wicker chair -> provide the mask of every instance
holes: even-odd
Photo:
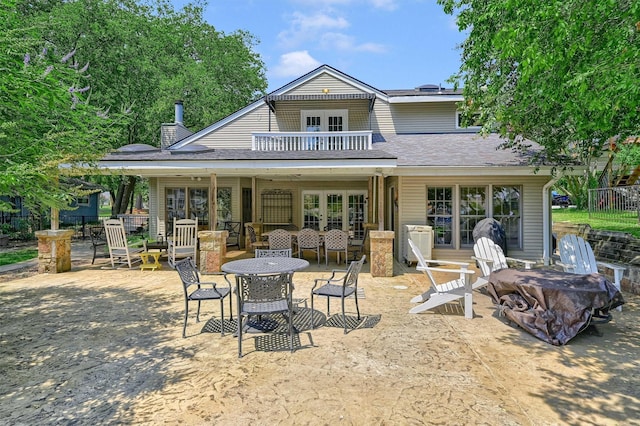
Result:
[[[283,229],[277,229],[270,232],[268,237],[269,249],[292,249],[292,236],[290,232]]]
[[[248,225],[247,224],[246,230],[247,228],[252,249],[264,248],[268,248],[269,246],[268,242],[258,238],[254,228],[252,226]]]
[[[292,257],[292,249],[273,249],[275,250],[267,249],[255,249],[255,258],[270,257]]]
[[[242,336],[244,325],[243,318],[280,313],[284,314],[288,321],[289,346],[293,353],[293,327],[292,318],[293,314],[292,293],[292,273],[277,274],[260,275],[252,274],[242,274],[236,275],[236,292],[238,307],[238,356],[242,358]]]
[[[363,255],[361,259],[350,264],[347,270],[333,270],[331,277],[316,279],[311,292],[311,319],[312,329],[314,326],[313,318],[314,308],[314,296],[322,296],[327,297],[327,319],[330,315],[330,298],[341,298],[342,315],[344,326],[344,333],[347,334],[347,324],[345,310],[345,299],[352,295],[354,296],[358,322],[360,318],[357,289],[358,279],[359,274],[367,257]]]
[[[214,274],[222,276],[228,285],[228,287],[218,287],[215,282],[201,282],[195,265],[191,258],[187,258],[175,263],[175,268],[179,275],[183,284],[185,300],[185,313],[182,337],[186,337],[186,329],[188,317],[188,312],[189,302],[194,301],[198,301],[197,316],[197,320],[199,323],[199,317],[201,301],[206,300],[219,300],[221,313],[221,335],[224,336],[224,306],[223,301],[229,295],[230,320],[233,320],[231,293],[231,284],[224,273],[216,273]],[[213,288],[202,288],[203,285],[211,285]],[[197,287],[193,291],[189,288],[193,286]]]
[[[318,264],[320,263],[321,241],[320,235],[316,230],[309,228],[305,228],[298,232],[297,240],[298,250],[298,257],[302,257],[304,251],[314,251],[317,255]]]
[[[328,265],[329,252],[336,252],[336,259],[338,264],[340,264],[340,253],[344,253],[344,258],[346,263],[348,256],[348,233],[338,229],[334,229],[327,232],[324,238],[325,254],[325,261]]]

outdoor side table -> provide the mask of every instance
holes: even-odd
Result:
[[[142,262],[140,266],[140,270],[142,271],[146,269],[156,270],[157,269],[161,269],[162,266],[159,261],[160,256],[164,253],[159,251],[151,252],[146,251],[144,252],[140,252],[139,254],[141,258]]]

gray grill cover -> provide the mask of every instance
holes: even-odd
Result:
[[[498,304],[503,314],[535,337],[554,345],[564,345],[586,327],[590,322],[594,313],[606,314],[612,309],[624,303],[622,295],[616,287],[599,274],[580,275],[552,270],[530,270],[510,268],[491,273],[487,289],[494,302]]]

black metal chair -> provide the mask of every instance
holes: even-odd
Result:
[[[196,266],[190,257],[175,263],[175,268],[181,278],[183,285],[185,300],[185,313],[183,331],[183,337],[186,337],[186,330],[188,315],[189,302],[194,301],[198,301],[197,322],[199,322],[199,317],[201,301],[206,300],[219,300],[221,313],[221,335],[224,336],[224,306],[223,302],[226,297],[229,297],[230,313],[230,320],[233,320],[231,293],[231,284],[224,273],[215,273],[216,276],[222,276],[229,286],[227,287],[218,287],[215,282],[201,282]],[[211,285],[213,288],[203,288],[202,285]],[[195,290],[189,289],[193,286],[197,286]]]
[[[224,230],[228,230],[228,236],[226,242],[226,247],[232,247],[237,246],[240,250],[241,226],[242,226],[241,222],[236,222],[228,221],[224,223]]]
[[[242,357],[242,336],[244,325],[243,317],[258,316],[280,313],[284,314],[288,321],[288,329],[290,349],[293,353],[293,328],[292,317],[293,313],[292,300],[292,272],[287,273],[258,275],[254,274],[242,274],[236,275],[236,293],[238,308],[238,350],[239,358]]]
[[[94,264],[96,258],[101,256],[104,257],[109,257],[109,255],[104,227],[102,226],[96,226],[94,227],[90,227],[89,230],[90,237],[93,250],[93,255],[91,264]],[[102,253],[98,253],[98,249],[100,249]]]
[[[342,316],[344,324],[344,333],[347,334],[347,326],[345,310],[345,299],[353,294],[357,312],[357,319],[360,320],[360,316],[358,304],[357,286],[359,274],[366,259],[364,254],[359,261],[355,261],[350,264],[347,270],[333,270],[330,278],[322,278],[316,279],[311,292],[311,319],[312,329],[314,326],[313,318],[314,306],[314,296],[322,296],[327,297],[327,319],[330,315],[330,300],[332,297],[341,299],[342,312]]]

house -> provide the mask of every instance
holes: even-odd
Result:
[[[431,225],[434,231],[433,258],[470,259],[473,242],[472,232],[476,223],[486,217],[493,217],[501,222],[507,232],[509,253],[516,257],[539,260],[549,258],[551,243],[549,190],[554,181],[550,168],[541,167],[535,174],[526,156],[497,148],[503,141],[497,136],[479,137],[477,128],[461,128],[457,103],[463,100],[461,93],[429,84],[409,90],[380,90],[327,65],[323,65],[217,122],[195,133],[188,130],[182,123],[184,110],[181,102],[176,103],[175,122],[162,125],[161,149],[146,145],[125,146],[100,161],[101,168],[150,178],[150,233],[164,233],[162,228],[174,218],[195,217],[209,229],[219,229],[223,221],[260,223],[265,229],[290,226],[323,229],[340,228],[361,235],[367,222],[376,229],[395,231],[394,256],[402,261],[407,249],[405,224]]]

